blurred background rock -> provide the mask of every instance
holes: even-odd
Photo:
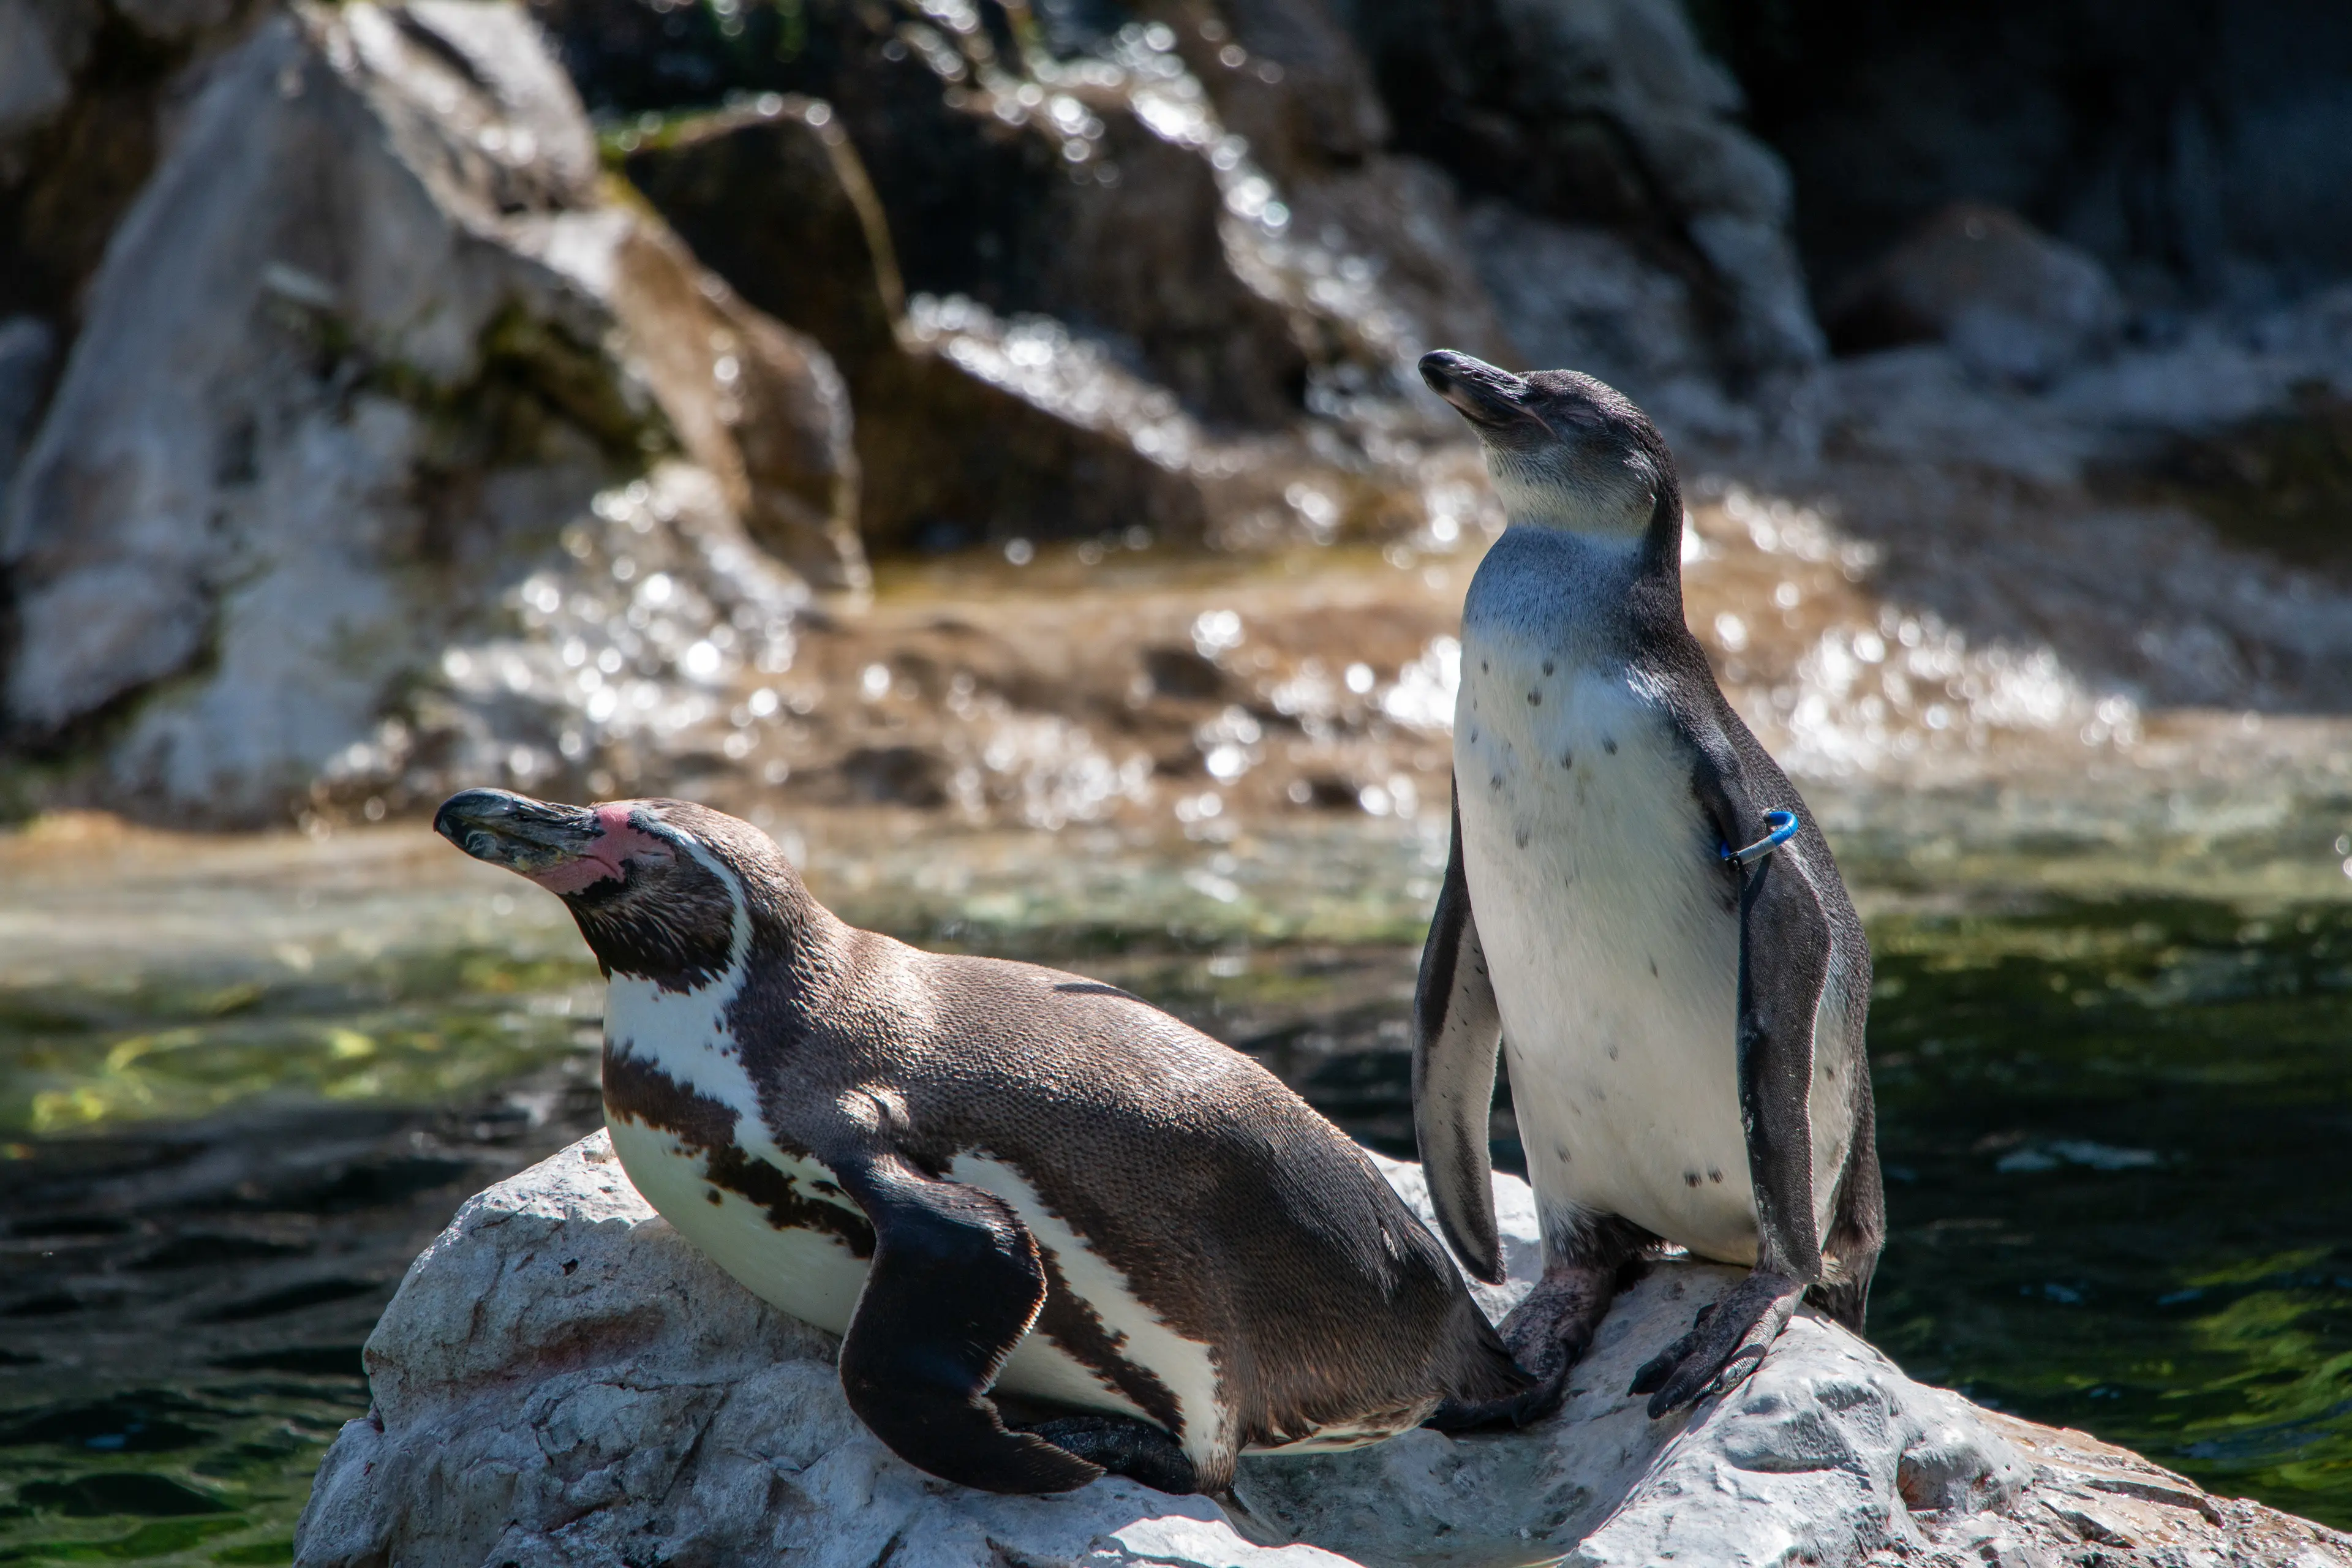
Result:
[[[1299,731],[1306,649],[1242,669],[1120,611],[1068,649],[1072,622],[887,628],[866,612],[877,565],[1181,552],[1213,561],[1362,544],[1446,561],[1493,528],[1469,456],[1410,367],[1432,345],[1601,374],[1654,410],[1694,472],[1808,500],[1868,563],[1856,636],[1899,601],[1976,646],[2053,653],[2051,721],[2073,735],[2084,703],[2337,710],[2352,668],[2352,600],[2343,590],[2352,245],[2352,26],[2326,6],[1924,8],[1897,19],[1831,3],[1682,8],[1667,0],[1055,0],[1055,5],[427,0],[410,5],[0,0],[0,737],[13,810],[89,804],[190,825],[408,813],[458,782],[610,794],[721,774],[798,795],[1006,812],[1017,794],[968,755],[1083,713],[1111,774],[1182,775],[1183,737],[1233,707],[1259,735]],[[1694,619],[1727,659],[1793,669],[1822,644],[1729,611]],[[1276,794],[1352,800],[1385,760],[1286,767],[1274,747]],[[1337,700],[1318,743],[1363,751],[1363,728]],[[1427,636],[1389,658],[1364,658],[1389,686]],[[1120,786],[1088,808],[1113,816],[1150,793]],[[940,637],[991,645],[959,671]],[[1441,627],[1446,594],[1402,612]],[[897,668],[873,693],[838,673]]]

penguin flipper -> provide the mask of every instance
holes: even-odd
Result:
[[[1869,1290],[1885,1235],[1885,1200],[1874,1142],[1874,1106],[1868,1071],[1854,1075],[1856,1105],[1853,1138],[1827,1235],[1823,1239],[1825,1279],[1812,1287],[1808,1299],[1834,1321],[1856,1333],[1864,1332]]]
[[[1811,1096],[1814,1089],[1816,1026],[1832,958],[1832,928],[1819,898],[1792,857],[1774,854],[1748,871],[1741,897],[1741,946],[1738,980],[1738,1091],[1759,1228],[1758,1268],[1811,1284],[1822,1279],[1824,1259],[1816,1221]]]
[[[926,1178],[893,1156],[837,1163],[836,1176],[875,1225],[876,1248],[866,1283],[843,1341],[838,1365],[844,1389],[854,1413],[900,1458],[940,1479],[997,1493],[1027,1494],[1075,1489],[1101,1476],[1103,1469],[1040,1436],[1008,1429],[988,1391],[1007,1357],[1034,1321],[1046,1294],[1045,1274],[1034,1238],[1003,1200],[968,1185]]]
[[[1471,906],[1464,864],[1459,807],[1454,807],[1448,864],[1421,963],[1413,1006],[1412,1080],[1415,1131],[1434,1209],[1444,1237],[1469,1273],[1488,1283],[1500,1283],[1506,1274],[1493,1202],[1488,1133],[1501,1035],[1499,1012]]]
[[[1807,850],[1828,853],[1810,824],[1788,847],[1745,866],[1727,855],[1725,874],[1738,879],[1740,933],[1737,1034],[1738,1089],[1758,1218],[1758,1259],[1752,1273],[1720,1301],[1700,1312],[1690,1330],[1638,1369],[1628,1392],[1651,1394],[1647,1411],[1653,1420],[1744,1379],[1761,1361],[1809,1289],[1823,1286],[1828,1270],[1816,1216],[1812,1110],[1818,1027],[1836,955],[1836,931],[1829,909],[1808,872]],[[1703,750],[1696,790],[1725,845],[1754,845],[1771,829],[1732,767]],[[1857,1206],[1876,1196],[1853,1173],[1857,1159],[1869,1160],[1868,1183],[1875,1182],[1874,1151],[1864,1138],[1848,1153],[1847,1175]],[[1862,1006],[1847,1008],[1858,1045],[1868,983],[1864,971]],[[1866,1070],[1855,1105],[1867,1115]],[[1862,1278],[1876,1253],[1872,1236]]]

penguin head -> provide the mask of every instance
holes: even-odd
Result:
[[[434,830],[474,858],[514,871],[562,898],[604,971],[652,979],[670,989],[691,989],[727,969],[732,960],[739,907],[751,892],[797,879],[771,843],[748,824],[692,803],[659,798],[586,806],[544,802],[505,790],[478,787],[451,796],[436,813]]]
[[[1664,500],[1673,499],[1680,517],[1671,458],[1651,422],[1630,400],[1593,377],[1569,371],[1536,372],[1522,377],[1458,352],[1440,350],[1424,355],[1418,363],[1423,381],[1467,420],[1481,443],[1490,476],[1511,524],[1558,528],[1601,538],[1633,542],[1645,536]]]

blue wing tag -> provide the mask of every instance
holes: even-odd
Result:
[[[1770,810],[1763,815],[1769,831],[1766,837],[1737,850],[1726,845],[1720,847],[1720,858],[1743,868],[1768,855],[1796,834],[1800,826],[1798,816],[1789,811]]]

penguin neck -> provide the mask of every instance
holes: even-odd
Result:
[[[1597,569],[1620,568],[1630,578],[1657,586],[1654,580],[1663,578],[1678,607],[1680,600],[1680,563],[1683,521],[1678,488],[1670,475],[1659,488],[1646,520],[1598,511],[1573,495],[1517,485],[1496,488],[1505,500],[1508,530],[1562,536],[1573,541],[1577,552]]]
[[[681,994],[740,985],[744,967],[758,959],[801,964],[829,948],[826,939],[838,922],[815,900],[790,868],[720,857],[698,846],[687,850],[692,865],[667,886],[607,913],[567,900],[610,982],[650,985],[662,992]]]
[[[747,962],[780,963],[808,975],[828,968],[848,928],[814,898],[797,875],[787,867],[758,865],[735,868],[735,886],[748,918]]]
[[[1504,538],[1541,542],[1551,551],[1564,551],[1576,561],[1579,575],[1597,584],[1614,582],[1626,595],[1656,600],[1661,595],[1677,616],[1681,610],[1681,523],[1678,504],[1670,516],[1663,507],[1647,528],[1638,532],[1583,529],[1557,517],[1509,515]]]
[[[632,1058],[749,1114],[760,1103],[756,1090],[746,1079],[746,1046],[758,1039],[772,1047],[796,1035],[793,1020],[818,1010],[841,984],[845,926],[816,902],[788,868],[715,857],[696,848],[688,852],[728,889],[727,935],[698,949],[706,962],[694,976],[668,976],[608,966],[604,1026],[608,1085],[615,1058]],[[724,962],[708,962],[722,950]]]

